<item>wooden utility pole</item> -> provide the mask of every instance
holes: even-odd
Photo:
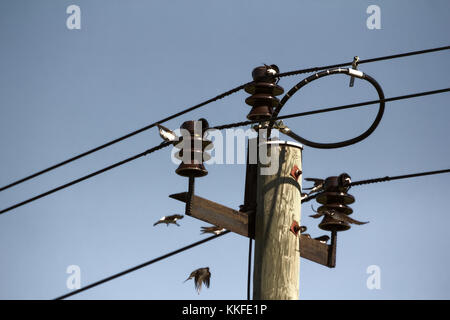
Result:
[[[289,230],[295,219],[300,225],[302,152],[302,146],[296,143],[281,141],[266,142],[269,157],[275,151],[279,151],[275,161],[279,161],[277,170],[268,174],[263,172],[269,166],[258,162],[257,193],[257,204],[255,222],[255,248],[253,290],[253,300],[297,300],[299,296],[300,254],[299,237]]]

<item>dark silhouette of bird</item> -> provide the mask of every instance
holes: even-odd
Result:
[[[277,65],[274,64],[270,65],[264,64],[264,65],[266,68],[266,73],[272,76],[274,76],[279,73],[279,69]]]
[[[182,215],[174,214],[176,215],[167,216],[163,216],[160,220],[153,224],[155,225],[152,226],[155,226],[159,224],[164,223],[168,226],[170,224],[174,224],[178,226],[180,226],[177,222],[177,220],[183,219],[184,216]]]
[[[338,176],[338,180],[339,190],[342,192],[347,192],[347,191],[350,187],[351,182],[351,178],[347,173],[343,173]]]
[[[327,243],[327,241],[331,238],[327,235],[322,235],[324,236],[317,237],[313,239],[320,241],[322,243]]]
[[[167,128],[159,124],[157,124],[157,126],[159,130],[159,134],[162,139],[166,142],[173,142],[178,141],[179,138],[178,137],[174,132]]]
[[[202,284],[203,283],[208,289],[210,285],[210,280],[211,274],[209,270],[209,267],[203,267],[205,268],[200,268],[193,271],[190,275],[184,282],[185,282],[193,278],[194,278],[194,282],[195,288],[199,294],[201,290]]]
[[[347,215],[343,213],[337,212],[338,211],[332,209],[319,212],[318,212],[313,208],[312,208],[315,213],[316,211],[316,215],[310,215],[310,217],[315,218],[319,218],[325,215],[326,215],[335,220],[352,224],[361,225],[368,223],[369,222],[362,222],[351,218]]]
[[[201,234],[211,233],[212,234],[218,235],[226,231],[226,229],[218,226],[211,226],[209,227],[201,227]]]
[[[306,181],[309,181],[314,182],[314,186],[309,188],[304,188],[304,190],[310,190],[308,194],[308,195],[312,195],[310,194],[314,193],[318,192],[322,190],[324,186],[324,179],[312,178],[305,178]]]

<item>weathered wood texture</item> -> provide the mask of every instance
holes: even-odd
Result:
[[[251,222],[254,216],[254,212],[250,212],[250,217],[246,214],[198,196],[194,196],[192,212],[192,216],[211,224],[220,226],[226,229],[246,237],[250,237],[254,239],[254,228],[252,228]],[[299,235],[298,239],[300,246],[300,256],[304,258],[328,267],[334,267],[335,261],[335,253],[332,246],[322,243],[320,241],[309,238],[303,235]],[[187,194],[186,192],[170,195],[171,198],[184,202],[186,202]]]
[[[217,226],[219,226],[236,233],[248,237],[249,235],[249,219],[251,221],[247,215],[247,214],[240,212],[206,199],[194,195],[192,205],[191,215],[196,218]],[[184,202],[186,202],[187,196],[187,192],[175,194],[168,196],[174,199]]]
[[[300,224],[301,191],[301,175],[297,181],[289,174],[295,164],[301,171],[302,167],[302,152],[301,148],[283,144],[273,146],[279,153],[279,164],[277,170],[268,174],[263,172],[269,165],[258,164],[257,195],[257,207],[255,221],[255,256],[253,290],[253,300],[297,300],[299,296],[300,249],[299,240],[289,229],[294,219]],[[268,152],[275,152],[269,146]]]

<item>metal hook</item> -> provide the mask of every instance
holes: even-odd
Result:
[[[359,57],[357,56],[355,56],[353,61],[352,64],[351,68],[354,70],[358,70],[357,67],[358,69]],[[349,87],[353,87],[354,86],[354,82],[355,78],[353,77],[350,78]]]

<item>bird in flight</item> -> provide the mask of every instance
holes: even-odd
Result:
[[[184,282],[185,282],[193,278],[194,278],[194,282],[195,288],[199,295],[202,286],[202,282],[208,289],[210,285],[210,280],[211,274],[209,270],[209,267],[203,267],[205,268],[200,268],[193,271],[190,275]]]
[[[308,194],[309,195],[311,195],[313,193],[318,192],[322,190],[324,185],[324,179],[312,178],[305,178],[306,181],[309,181],[314,182],[314,186],[309,188],[304,188],[304,190],[310,190]]]
[[[226,229],[218,226],[203,227],[202,225],[201,230],[201,234],[211,233],[212,234],[218,235],[226,231]]]
[[[170,224],[174,224],[178,226],[180,226],[177,222],[177,220],[183,219],[183,217],[185,216],[176,214],[174,215],[168,216],[164,216],[159,220],[156,223],[155,222],[153,226],[155,226],[159,224],[164,223],[168,226]]]
[[[351,218],[347,215],[343,213],[338,212],[334,209],[318,212],[313,208],[312,208],[315,213],[316,211],[316,214],[312,215],[310,215],[310,217],[315,218],[319,218],[325,215],[335,220],[352,224],[361,225],[368,223],[369,222],[362,222]]]
[[[174,132],[167,128],[159,124],[157,124],[157,126],[159,130],[159,134],[162,139],[166,142],[173,142],[178,141],[178,137]]]

